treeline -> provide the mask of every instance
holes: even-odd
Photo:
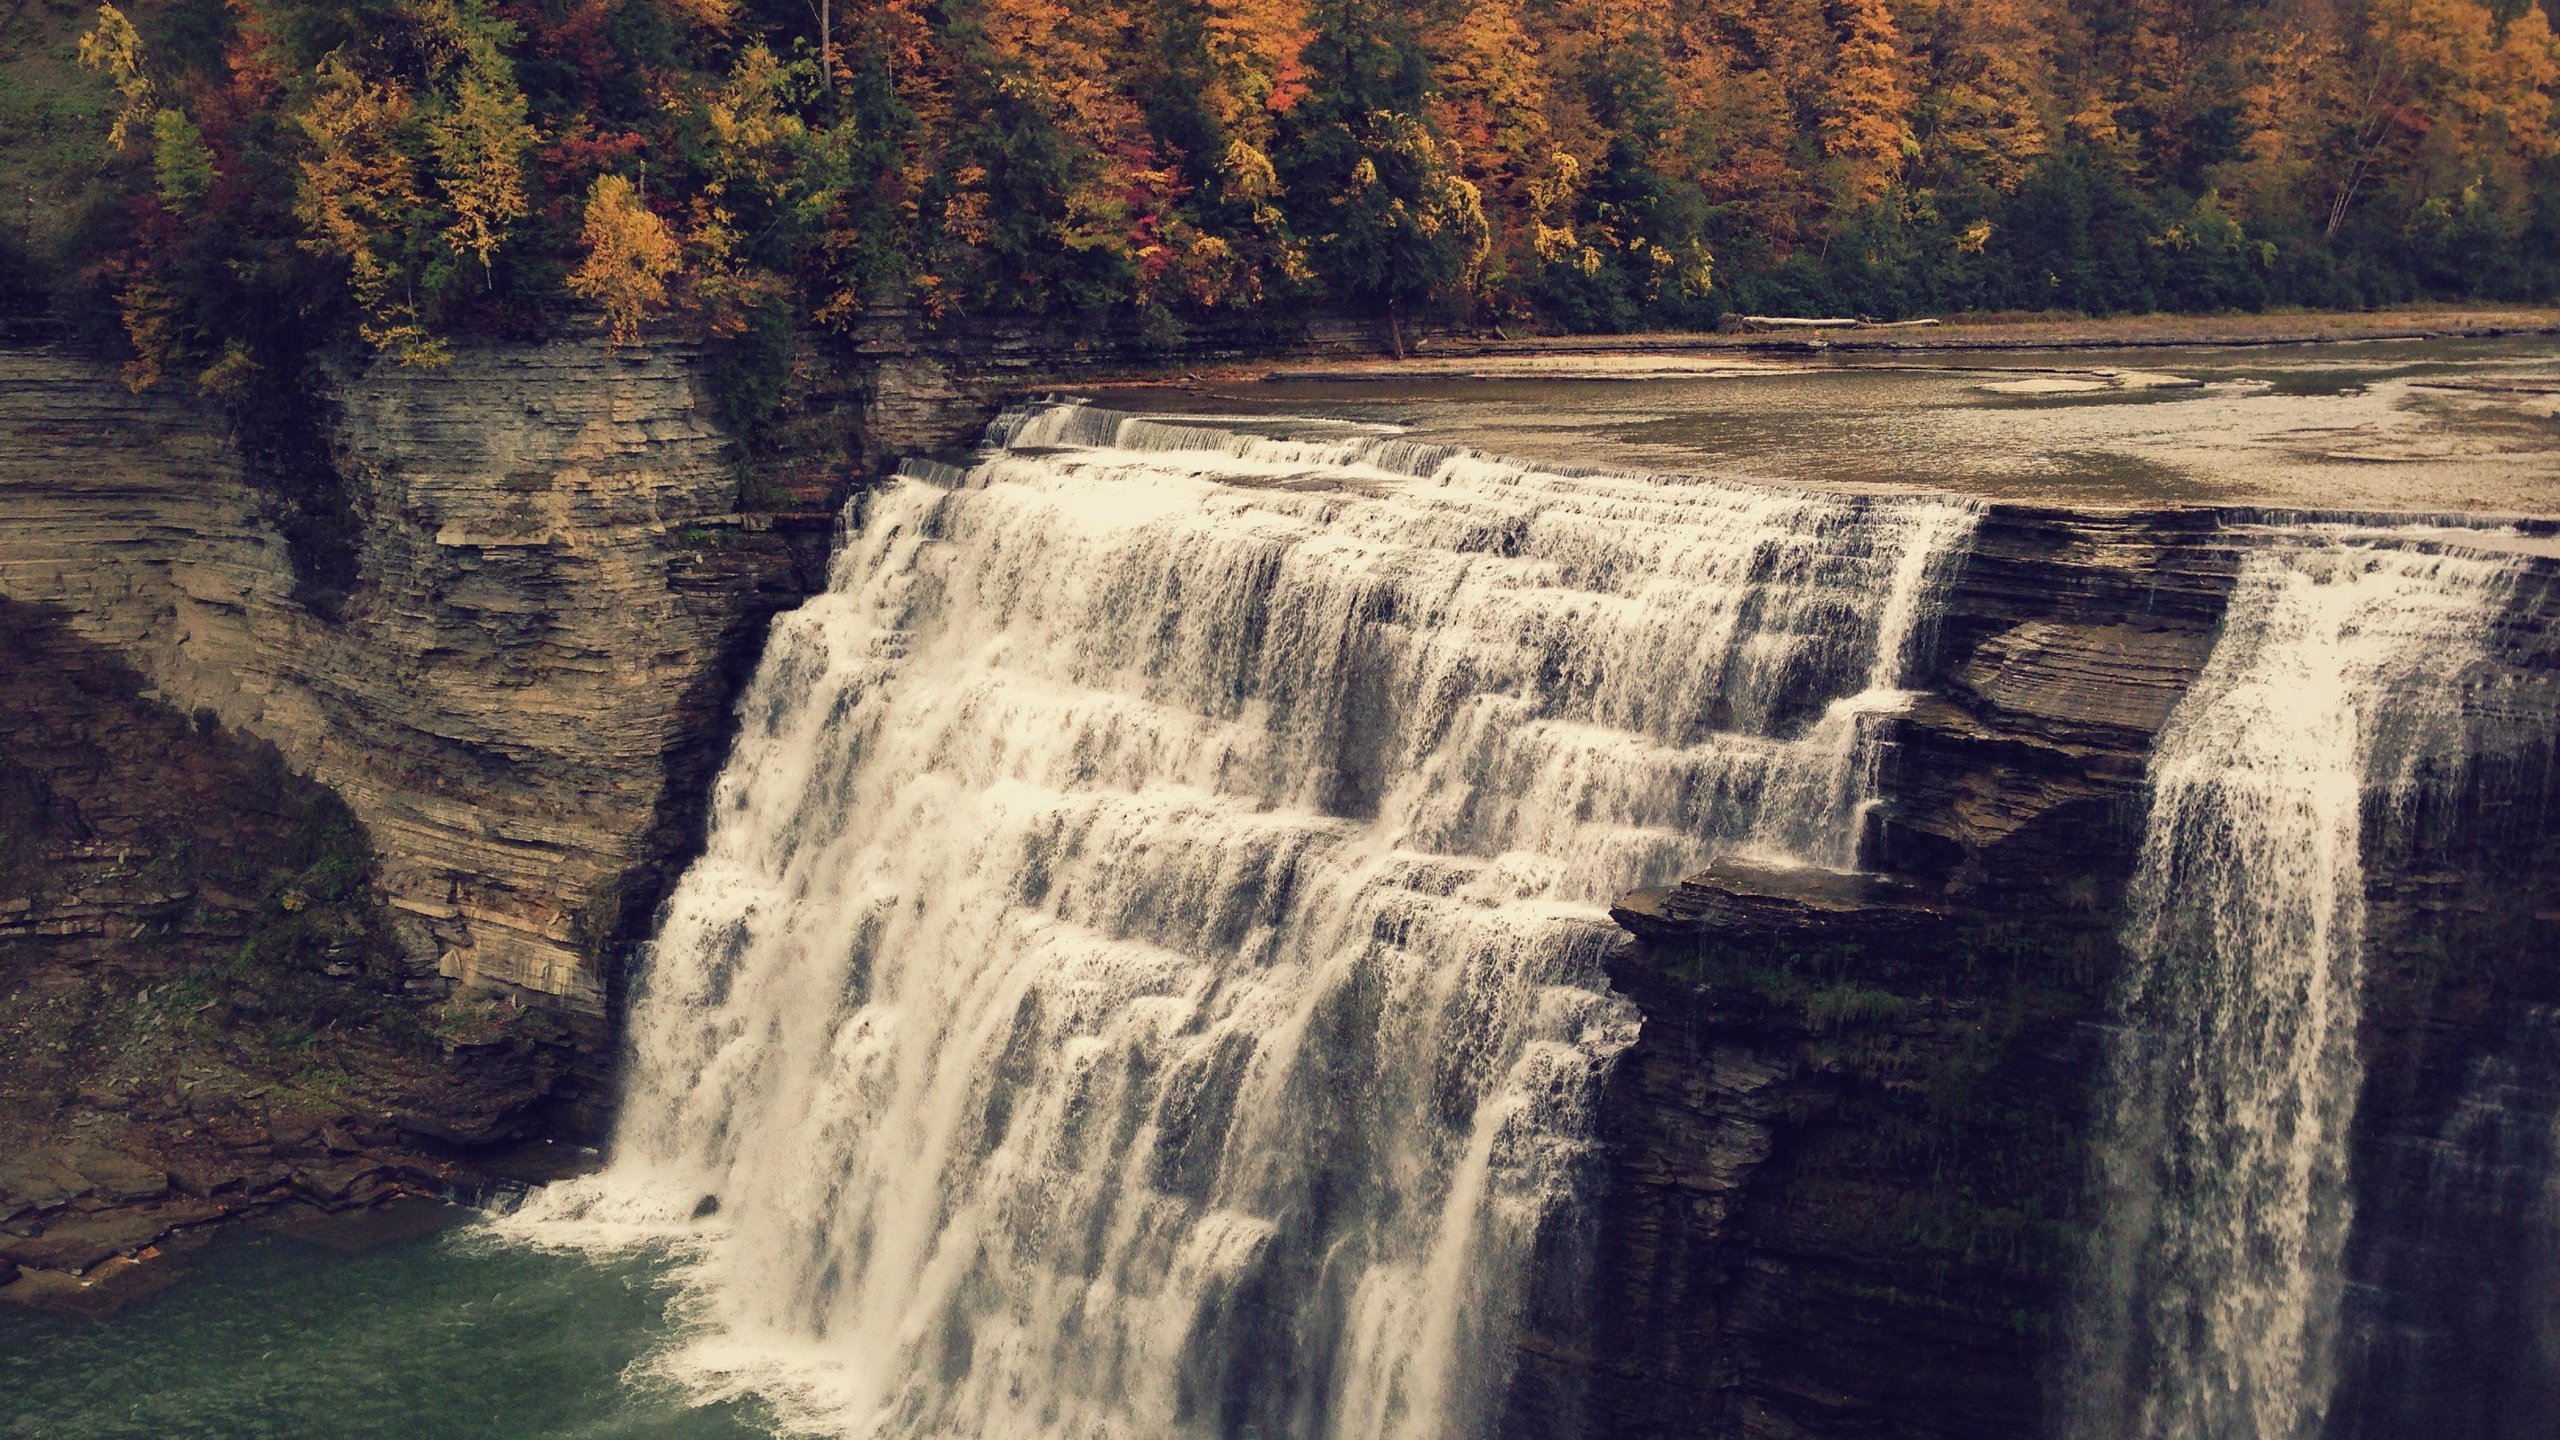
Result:
[[[58,261],[112,305],[143,380],[173,374],[218,393],[313,333],[344,334],[422,362],[458,333],[536,334],[591,309],[626,337],[659,316],[750,338],[802,320],[842,328],[889,304],[924,317],[1045,316],[1165,337],[1218,320],[1283,322],[1319,306],[1604,330],[1709,324],[1726,310],[1897,316],[1925,310],[2345,307],[2423,297],[2546,297],[2560,289],[2560,53],[2548,0],[315,0],[138,0],[99,8],[78,49],[113,113],[103,130],[120,191],[73,226]]]

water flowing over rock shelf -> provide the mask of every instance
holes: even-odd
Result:
[[[795,1396],[816,1423],[857,1433],[1442,1435],[1484,1432],[1505,1389],[1522,1283],[1545,1233],[1571,1221],[1590,1162],[1590,1097],[1636,1021],[1602,977],[1606,899],[1724,845],[1816,859],[1846,854],[1862,807],[1862,722],[1891,705],[1919,624],[1974,518],[1967,508],[1551,472],[1377,438],[1275,439],[1050,404],[1004,416],[974,468],[917,467],[862,503],[824,594],[777,625],[715,802],[711,847],[677,889],[634,1014],[636,1068],[610,1170],[543,1196],[516,1221],[535,1240],[689,1224],[704,1195],[719,1198],[693,1277],[712,1327],[670,1364]]]
[[[1366,1435],[1988,1433],[2317,1436],[2332,1407],[2351,1219],[2367,828],[2380,866],[2407,865],[2504,805],[2534,831],[2549,784],[2548,576],[2502,535],[2326,526],[2089,527],[2055,554],[2053,522],[1934,500],[1838,496],[1533,466],[1307,422],[1208,426],[1051,402],[1007,413],[968,465],[915,464],[851,515],[828,592],[777,627],[716,803],[711,849],[677,890],[634,1015],[637,1067],[610,1170],[541,1195],[508,1229],[533,1244],[578,1247],[677,1237],[701,1327],[658,1363],[702,1392],[778,1395],[800,1423],[848,1434]],[[1637,946],[1613,951],[1593,921],[1611,898]]]
[[[499,1243],[617,1266],[671,1256],[672,1320],[629,1373],[681,1397],[758,1404],[786,1431],[873,1437],[1995,1437],[2352,1440],[2534,1433],[2560,1386],[2560,558],[2546,523],[2198,508],[2092,511],[1507,460],[1348,416],[1148,415],[1058,398],[1012,405],[964,452],[889,393],[860,400],[913,458],[845,502],[831,539],[804,519],[698,545],[682,529],[728,507],[678,371],[598,354],[552,356],[586,377],[527,402],[590,407],[578,450],[548,420],[460,445],[471,465],[432,473],[406,439],[443,402],[376,376],[349,389],[366,581],[339,623],[305,616],[219,445],[172,409],[156,453],[196,455],[196,489],[118,451],[143,526],[109,539],[68,440],[19,429],[0,475],[0,588],[53,655],[120,654],[116,705],[206,707],[194,744],[237,769],[231,729],[266,738],[367,826],[413,967],[564,1007],[581,1080],[499,1129],[592,1123],[605,1061],[629,1047],[606,1168],[548,1186],[490,1228]],[[52,841],[0,875],[0,946],[108,966],[107,856]],[[141,808],[90,765],[46,760],[40,792]],[[72,697],[31,713],[95,753],[113,744]],[[104,1200],[0,1194],[0,1221],[54,1220]],[[417,634],[415,704],[367,656]],[[218,932],[171,889],[170,933]],[[660,467],[640,492],[611,483],[633,453]],[[837,499],[820,480],[790,493],[803,518]],[[614,942],[646,935],[623,993]]]

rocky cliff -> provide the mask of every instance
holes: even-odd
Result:
[[[78,635],[58,608],[0,603],[0,996],[0,1281],[33,1270],[7,1296],[91,1304],[146,1276],[118,1258],[215,1220],[291,1202],[347,1207],[402,1193],[437,1193],[463,1178],[462,1149],[515,1136],[567,1079],[574,1055],[559,1027],[539,1011],[422,995],[375,895],[376,859],[345,803],[319,783],[290,771],[275,746],[154,700],[142,676],[119,655]]]
[[[602,958],[645,920],[686,843],[725,736],[726,706],[770,614],[821,582],[835,510],[855,485],[906,455],[948,450],[974,439],[1002,394],[1145,361],[1130,344],[991,328],[926,336],[888,315],[848,343],[799,338],[785,372],[759,378],[782,393],[742,444],[719,420],[743,359],[734,349],[666,343],[616,351],[597,341],[464,348],[432,370],[378,362],[321,376],[307,408],[334,515],[314,517],[308,478],[272,475],[278,446],[238,443],[255,426],[167,390],[131,393],[110,366],[45,349],[0,350],[0,597],[59,606],[79,633],[130,659],[161,701],[274,742],[291,766],[343,794],[383,857],[381,886],[414,952],[452,981],[519,988],[600,1015],[612,977]],[[1371,352],[1375,337],[1347,322],[1288,337],[1306,353]],[[1193,361],[1269,351],[1270,336],[1207,337],[1184,352]],[[312,545],[335,545],[328,587],[311,585]]]
[[[1554,1239],[1513,1407],[1512,1433],[1633,1437],[2002,1437],[2051,1433],[2052,1396],[2072,1382],[2059,1353],[2092,1205],[2090,1147],[2110,989],[2124,965],[2125,892],[2142,838],[2145,769],[2154,737],[2208,658],[2250,517],[2177,512],[2098,517],[1997,507],[1954,588],[1920,703],[1892,723],[1866,853],[1883,874],[1861,881],[1727,863],[1617,907],[1630,938],[1609,968],[1646,1018],[1614,1077],[1590,1228]],[[2338,1435],[2421,1436],[2424,1415],[2468,1414],[2493,1428],[2528,1361],[2473,1353],[2477,1336],[2546,1333],[2479,1323],[2516,1285],[2482,1285],[2474,1246],[2447,1227],[2519,1234],[2551,1217],[2540,1201],[2421,1176],[2486,1128],[2510,1140],[2482,1164],[2530,1168],[2560,1075],[2534,1070],[2560,990],[2560,772],[2554,769],[2553,565],[2543,564],[2514,605],[2508,670],[2472,696],[2482,761],[2411,833],[2392,836],[2369,814],[2364,1098],[2354,1139],[2358,1224],[2350,1257],[2350,1352]],[[2389,1387],[2409,1414],[2375,1419],[2358,1387]],[[2410,1390],[2413,1355],[2440,1367]]]
[[[0,1150],[32,1158],[0,1178],[0,1249],[37,1265],[148,1229],[296,1196],[336,1203],[438,1182],[444,1147],[594,1129],[619,967],[690,848],[763,621],[820,579],[836,504],[896,456],[962,444],[1002,392],[1049,382],[1091,358],[982,336],[967,361],[887,329],[840,353],[800,352],[789,402],[742,441],[719,426],[722,353],[573,344],[466,351],[443,371],[354,370],[326,387],[339,569],[315,592],[292,504],[231,419],[187,399],[128,394],[106,369],[47,351],[0,352],[0,602],[15,705],[0,743],[0,999],[18,1017]],[[1588,1224],[1550,1237],[1512,1410],[1514,1434],[2005,1437],[2042,1431],[2056,1334],[2086,1220],[2089,1116],[2153,739],[2208,657],[2252,517],[2186,510],[2089,516],[2005,505],[1987,511],[1937,625],[1921,703],[1889,722],[1862,883],[1727,864],[1618,907],[1631,938],[1610,964],[1645,1025],[1613,1077]],[[2536,1136],[2560,1101],[2539,1016],[2560,1013],[2552,732],[2560,667],[2544,652],[2490,696],[2504,748],[2372,868],[2366,1099],[2359,1112],[2358,1385],[2394,1366],[2445,1374],[2430,1403],[2471,1414],[2523,1360],[2457,1353],[2475,1305],[2442,1256],[2449,1227],[2531,1229],[2527,1199],[2485,1215],[2424,1200],[2451,1126]],[[2560,634],[2560,591],[2539,571],[2510,628]],[[2415,1435],[2409,1420],[2336,1440]]]
[[[794,592],[785,547],[740,525],[735,457],[708,417],[684,353],[566,346],[466,353],[436,372],[379,365],[344,378],[335,451],[353,514],[350,593],[329,617],[301,599],[259,475],[248,472],[218,415],[172,398],[130,395],[102,369],[43,354],[0,354],[0,596],[59,607],[77,631],[131,661],[160,701],[273,743],[292,767],[344,797],[381,857],[379,884],[420,967],[459,982],[524,987],[597,1015],[605,1003],[604,943],[620,925],[622,897],[665,862],[664,812],[715,763],[729,682],[753,644],[755,621]]]
[[[158,700],[274,743],[291,767],[342,794],[381,855],[380,888],[419,964],[458,984],[521,989],[584,1019],[606,1012],[615,955],[637,936],[699,828],[699,810],[725,744],[727,707],[771,613],[821,583],[835,510],[866,474],[974,439],[1002,394],[1146,360],[1133,341],[979,328],[925,336],[893,314],[846,343],[799,337],[784,368],[752,379],[778,392],[745,437],[720,422],[753,359],[730,347],[661,343],[618,351],[598,341],[464,348],[432,370],[378,362],[316,376],[316,393],[293,396],[297,434],[165,390],[133,394],[109,366],[49,350],[0,350],[0,597],[58,606],[76,630],[136,665]],[[1305,353],[1374,352],[1377,340],[1358,324],[1332,322],[1288,338]],[[1183,353],[1197,361],[1269,351],[1271,336],[1205,337]],[[299,457],[321,477],[270,473]]]
[[[45,347],[0,350],[0,641],[11,647],[1,757],[0,838],[0,995],[22,1022],[0,1036],[0,1164],[1,1250],[50,1270],[100,1234],[130,1253],[173,1226],[298,1197],[340,1204],[443,1180],[514,1140],[594,1138],[608,1115],[622,967],[691,850],[765,620],[822,583],[837,510],[853,488],[906,454],[951,449],[976,436],[1002,393],[1143,360],[1127,340],[989,331],[927,335],[889,315],[851,343],[795,336],[780,356],[729,343],[612,349],[596,341],[464,348],[433,370],[360,363],[230,408],[167,390],[131,393],[110,365]],[[334,807],[325,857],[262,815]],[[1373,348],[1356,325],[1294,337],[1317,352]],[[90,1163],[166,1183],[128,1195],[81,1176]],[[1268,349],[1270,336],[1203,341],[1201,355]],[[217,1177],[180,1206],[183,1172]]]

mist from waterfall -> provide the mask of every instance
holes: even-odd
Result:
[[[2321,1433],[2333,1385],[2349,1213],[2348,1138],[2363,1073],[2357,1050],[2365,911],[2365,846],[2406,831],[2422,806],[2457,780],[2468,752],[2464,699],[2490,666],[2490,642],[2516,577],[2512,563],[2380,540],[2271,535],[2245,555],[2213,656],[2159,737],[2150,770],[2150,809],[2129,908],[2127,973],[2114,1000],[2117,1020],[2098,1138],[2100,1210],[2091,1271],[2076,1310],[2077,1367],[2066,1380],[2067,1432],[2081,1440],[2312,1440]]]
[[[1571,1210],[1592,1154],[1590,1108],[1637,1020],[1603,975],[1607,900],[1736,849],[1841,867],[1855,862],[1869,722],[1887,712],[1974,515],[1965,505],[1536,468],[1351,427],[1197,425],[1048,403],[1006,414],[971,467],[916,465],[851,511],[827,592],[777,621],[715,797],[708,847],[672,896],[634,999],[629,1090],[608,1170],[540,1193],[507,1227],[538,1244],[677,1243],[690,1323],[653,1368],[703,1394],[761,1394],[796,1430],[877,1437],[1477,1437],[1496,1427],[1532,1250]]]

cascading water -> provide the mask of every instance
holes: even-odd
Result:
[[[2362,1075],[2358,1052],[2367,835],[2390,836],[2465,763],[2464,693],[2489,663],[2490,637],[2515,579],[2511,563],[2384,541],[2274,536],[2245,558],[2212,658],[2159,737],[2127,941],[2132,966],[2116,999],[2119,1021],[2098,1148],[2102,1210],[2076,1331],[2083,1354],[2070,1384],[2068,1433],[2091,1440],[2314,1440],[2331,1397],[2349,1207],[2346,1140]]]
[[[535,1197],[513,1233],[560,1243],[685,1234],[694,1327],[663,1369],[708,1393],[762,1393],[799,1429],[869,1436],[1476,1436],[1506,1386],[1519,1291],[1538,1232],[1572,1202],[1596,1088],[1636,1023],[1599,968],[1609,898],[1738,847],[1838,866],[1854,860],[1863,722],[1888,707],[1922,619],[1973,521],[1967,507],[1541,469],[1377,436],[1300,440],[1055,404],[1009,412],[972,470],[919,464],[860,506],[823,595],[777,623],[716,796],[709,847],[672,897],[632,1015],[636,1055],[610,1169]]]

